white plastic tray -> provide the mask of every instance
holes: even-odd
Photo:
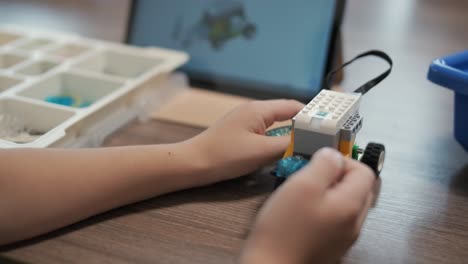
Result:
[[[147,105],[159,102],[164,94],[164,84],[168,74],[188,60],[188,55],[182,52],[158,48],[142,48],[85,38],[77,35],[11,26],[0,26],[0,148],[27,147],[89,147],[98,146],[105,137],[146,110]],[[74,99],[76,107],[59,104],[46,101],[50,96],[68,96]]]

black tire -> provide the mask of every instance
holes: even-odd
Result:
[[[379,176],[382,170],[384,161],[385,159],[385,146],[381,144],[377,143],[369,143],[366,147],[360,161],[365,164],[369,166],[374,172],[377,177]]]

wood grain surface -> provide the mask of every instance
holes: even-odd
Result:
[[[453,118],[453,93],[426,81],[427,68],[432,59],[468,47],[468,2],[463,0],[438,1],[434,0],[417,1],[351,0],[347,5],[343,28],[344,54],[346,60],[361,51],[377,48],[386,51],[394,58],[395,68],[390,77],[363,98],[361,112],[364,118],[364,125],[357,142],[364,144],[371,140],[386,144],[388,153],[382,176],[380,197],[375,208],[371,210],[359,240],[344,259],[344,263],[468,263],[468,155],[454,139],[452,134]],[[2,248],[0,253],[3,258],[31,263],[234,263],[256,213],[272,189],[273,180],[266,170],[235,180],[195,189],[178,192],[120,208],[114,210],[38,238]],[[179,141],[200,133],[200,129],[157,121],[146,123],[133,122],[108,139],[106,145],[148,144]],[[358,64],[346,72],[345,88],[351,89],[385,66],[374,59]]]

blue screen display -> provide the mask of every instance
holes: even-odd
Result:
[[[135,3],[132,23],[129,34],[130,43],[144,46],[151,45],[187,51],[192,59],[182,68],[188,72],[203,74],[219,81],[226,80],[260,84],[262,89],[291,94],[297,96],[311,96],[318,92],[321,86],[326,64],[335,8],[335,1],[325,0],[294,0],[290,1],[270,0],[140,0]]]

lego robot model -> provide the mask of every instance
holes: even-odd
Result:
[[[287,177],[307,164],[313,154],[322,147],[331,147],[337,149],[345,156],[358,160],[372,168],[377,178],[382,170],[385,158],[385,148],[383,144],[375,143],[369,143],[364,150],[355,145],[356,136],[363,124],[363,119],[359,112],[359,108],[362,97],[368,91],[387,76],[390,72],[392,63],[390,57],[384,53],[379,51],[371,51],[360,55],[356,58],[371,55],[382,57],[389,62],[390,68],[381,75],[362,86],[353,93],[345,93],[328,90],[323,90],[310,101],[293,119],[290,131],[285,132],[283,127],[282,135],[289,132],[291,139],[290,144],[283,157],[277,164],[276,169],[272,172],[277,177],[277,185],[281,184]],[[350,64],[345,62],[344,66]]]
[[[256,33],[256,27],[248,18],[243,3],[236,0],[215,0],[204,10],[202,15],[198,22],[186,30],[185,36],[181,37],[182,31],[183,18],[181,17],[176,23],[173,34],[173,38],[180,42],[183,48],[189,48],[195,40],[204,40],[208,41],[213,49],[217,51],[222,49],[223,45],[234,38],[243,37],[247,40],[252,39]]]

